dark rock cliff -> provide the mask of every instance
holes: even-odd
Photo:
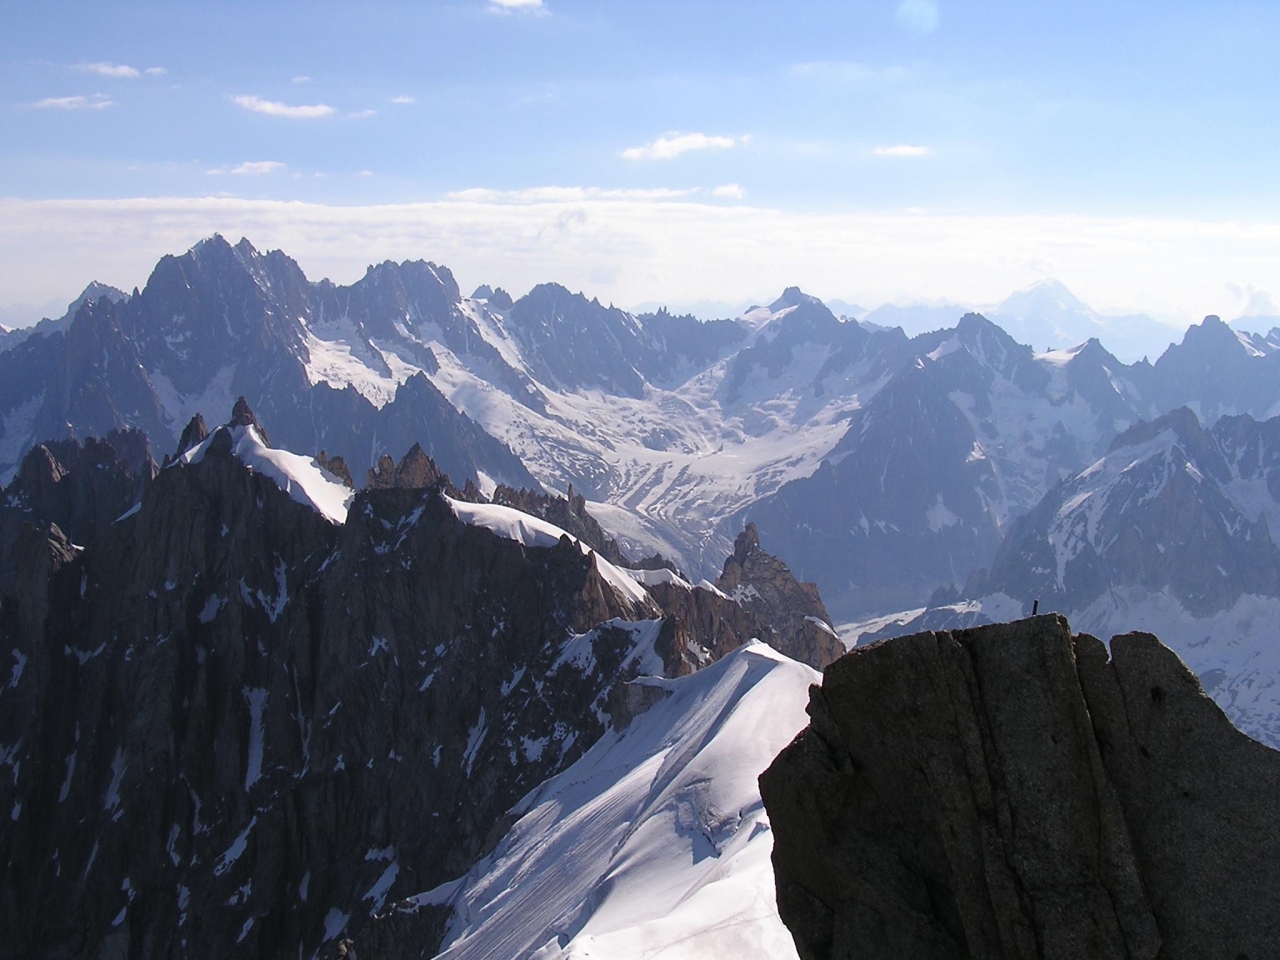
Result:
[[[915,958],[1260,958],[1280,955],[1280,834],[1275,815],[1280,786],[1280,755],[1235,730],[1176,656],[1147,633],[1114,637],[1110,653],[1095,637],[1072,635],[1064,618],[1047,616],[951,633],[920,633],[855,650],[828,667],[810,702],[811,723],[760,778],[762,794],[775,835],[774,861],[780,910],[802,957]]]
[[[105,526],[92,509],[40,515],[26,507],[25,490],[102,476],[138,479],[121,465],[85,471],[36,448],[30,470],[5,493],[3,554],[14,559],[0,588],[0,647],[13,662],[0,691],[0,927],[5,930],[0,956],[209,956],[331,953],[391,896],[432,887],[466,871],[501,815],[530,788],[577,757],[604,729],[610,689],[639,668],[632,658],[641,626],[663,616],[655,604],[621,595],[601,574],[596,560],[566,539],[553,548],[531,548],[460,521],[436,484],[355,493],[346,524],[337,527],[240,462],[216,430],[200,463],[175,462],[146,484],[137,511],[125,517],[137,488],[109,507]],[[64,516],[95,520],[89,545],[73,546],[55,522]]]

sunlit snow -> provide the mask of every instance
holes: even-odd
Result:
[[[805,724],[809,688],[819,674],[755,642],[695,674],[673,681],[647,679],[670,693],[622,732],[609,732],[574,765],[533,792],[517,809],[524,814],[495,850],[460,883],[418,898],[420,903],[450,901],[458,910],[445,938],[443,957],[454,959],[488,957],[588,958],[610,960],[661,956],[670,960],[795,958],[791,937],[778,918],[770,859],[772,837],[756,783],[758,775]]]
[[[335,524],[344,523],[354,494],[350,489],[320,467],[314,458],[268,447],[252,424],[230,428],[233,454],[253,471],[269,477],[294,500],[309,506]],[[214,431],[204,441],[184,453],[180,459],[185,463],[201,462],[218,432]]]

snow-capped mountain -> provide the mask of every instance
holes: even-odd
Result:
[[[1114,440],[1105,456],[1049,492],[1039,504],[1014,524],[994,560],[990,574],[971,585],[970,599],[929,609],[884,633],[1002,620],[1028,612],[1037,600],[1041,611],[1061,611],[1083,630],[1103,637],[1138,629],[1158,634],[1200,676],[1207,690],[1240,728],[1265,742],[1280,744],[1280,553],[1280,417],[1259,423],[1247,415],[1223,417],[1206,430],[1192,410],[1182,408],[1156,420],[1135,425]]]
[[[0,324],[0,352],[11,349],[34,333],[48,334],[68,328],[75,316],[84,305],[90,301],[106,299],[116,303],[127,301],[130,295],[116,288],[98,281],[93,281],[88,284],[77,298],[70,302],[63,314],[55,319],[45,318],[31,326],[9,329]]]
[[[1280,380],[1280,355],[1255,343],[1253,339],[1234,330],[1214,315],[1188,330],[1181,343],[1171,346],[1153,365],[1152,396],[1162,413],[1187,405],[1208,423],[1226,415],[1248,414],[1259,420],[1280,415],[1280,399],[1276,395],[1276,387]]]
[[[1117,434],[1148,409],[1141,390],[1143,369],[1126,368],[1093,340],[1073,350],[1036,355],[978,314],[966,314],[954,329],[921,336],[899,345],[898,355],[910,358],[863,407],[850,414],[848,430],[811,476],[793,481],[748,509],[748,515],[802,577],[820,583],[829,604],[842,615],[900,608],[923,600],[938,588],[960,588],[972,573],[990,563],[1009,523],[1035,505],[1047,489],[1087,464]]]
[[[135,426],[168,447],[197,410],[228,409],[236,396],[245,396],[274,424],[278,439],[293,448],[341,455],[361,470],[388,450],[401,450],[420,440],[455,475],[536,488],[537,483],[515,456],[454,407],[426,377],[438,366],[420,338],[424,328],[449,328],[451,337],[487,344],[457,307],[457,290],[446,270],[437,275],[429,264],[406,264],[403,270],[374,270],[347,293],[326,283],[310,284],[294,262],[278,251],[260,255],[246,240],[234,247],[215,236],[182,255],[162,258],[142,292],[116,303],[109,295],[85,301],[66,329],[35,330],[17,347],[0,355],[0,480],[12,473],[27,446],[54,437],[100,435],[113,428]],[[395,351],[378,349],[379,336],[394,337]],[[385,309],[369,310],[366,305],[381,298]],[[492,347],[483,359],[501,361]],[[383,275],[397,273],[398,287]]]
[[[1102,339],[1113,353],[1129,362],[1160,354],[1174,338],[1177,330],[1146,315],[1103,315],[1083,302],[1058,280],[1046,279],[1013,294],[990,310],[990,316],[1018,341],[1047,351],[1066,348],[1091,339]]]
[[[1032,508],[1054,485],[1096,460],[1123,429],[1187,404],[1210,420],[1227,412],[1265,417],[1280,409],[1276,354],[1208,319],[1153,363],[1123,364],[1097,339],[1039,354],[976,313],[919,336],[836,317],[823,303],[795,288],[733,320],[706,322],[662,311],[636,316],[547,282],[516,299],[486,286],[465,297],[447,268],[424,261],[378,264],[350,287],[310,281],[287,255],[213,237],[180,256],[163,258],[144,289],[120,303],[90,302],[66,329],[34,334],[0,357],[0,480],[13,474],[24,450],[43,438],[97,434],[129,425],[175,440],[196,409],[221,409],[245,395],[290,449],[341,456],[357,473],[416,442],[449,473],[491,493],[497,485],[581,492],[608,533],[634,556],[661,552],[694,579],[713,578],[746,517],[758,520],[763,537],[801,577],[818,583],[839,618],[922,604],[938,589],[957,590],[990,561],[1010,522]],[[1085,308],[1053,286],[1014,302],[1025,313],[1046,297],[1068,312]],[[872,540],[888,560],[876,564],[866,552]]]

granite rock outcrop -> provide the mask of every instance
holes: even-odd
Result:
[[[1064,618],[1045,615],[1009,624],[901,637],[855,650],[826,668],[822,685],[812,688],[809,725],[760,778],[762,794],[775,835],[774,860],[779,908],[802,957],[917,958],[1256,958],[1280,955],[1280,834],[1275,815],[1280,786],[1280,754],[1236,731],[1175,654],[1148,633],[1116,636],[1109,647],[1090,635],[1073,636]]]

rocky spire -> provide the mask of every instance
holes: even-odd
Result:
[[[350,489],[355,489],[354,481],[349,467],[344,458],[338,455],[329,458],[326,450],[321,450],[316,457],[316,461],[322,469],[326,470]]]
[[[182,432],[175,457],[178,457],[200,443],[208,437],[209,431],[201,414],[197,412],[188,423]]]
[[[832,626],[831,621],[815,585],[798,581],[784,562],[763,549],[755,523],[748,523],[736,539],[733,554],[726,559],[722,574],[716,582],[716,587],[737,601],[758,619],[768,634],[759,637],[787,655],[813,665],[825,665],[842,654],[844,649]]]
[[[423,489],[447,478],[417,442],[415,442],[398,466],[389,454],[383,454],[379,459],[375,468],[370,468],[367,475],[367,486],[374,489]]]
[[[227,426],[232,428],[240,426],[252,426],[256,428],[260,438],[265,445],[272,446],[267,435],[244,396],[240,396],[233,407],[232,416]]]

